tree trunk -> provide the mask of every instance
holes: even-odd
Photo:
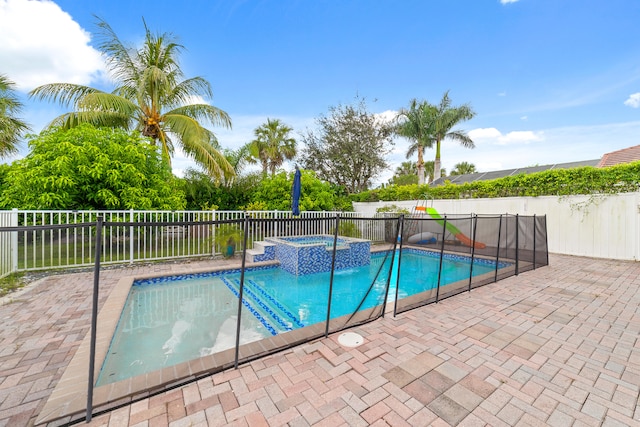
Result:
[[[433,182],[441,177],[441,165],[440,152],[441,142],[438,140],[436,143],[436,155],[434,163],[434,177]]]
[[[434,162],[434,177],[433,182],[441,177],[441,162],[439,158],[437,158]]]
[[[425,183],[424,162],[422,150],[418,149],[418,159],[417,166],[418,184],[420,185],[424,185]]]

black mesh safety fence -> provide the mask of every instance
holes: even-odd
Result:
[[[118,217],[67,225],[1,227],[0,233],[75,233],[79,230],[90,230],[95,265],[88,402],[83,416],[88,420],[109,402],[93,398],[94,391],[105,387],[127,391],[128,395],[147,395],[190,382],[227,368],[390,315],[394,315],[548,264],[546,217],[513,215],[442,215],[426,210],[422,213],[407,215],[389,214],[368,218],[337,214],[333,217],[293,217],[289,215],[252,215],[224,220],[155,221],[127,222]],[[149,291],[138,297],[137,306],[154,307],[162,313],[127,311],[126,326],[115,330],[150,330],[162,323],[173,327],[164,333],[171,337],[157,341],[159,351],[166,355],[161,376],[145,372],[145,381],[136,381],[136,377],[120,379],[128,384],[100,383],[99,374],[110,361],[96,359],[96,354],[120,353],[105,349],[96,352],[95,343],[120,342],[122,337],[101,336],[115,332],[102,330],[97,314],[101,258],[110,246],[109,240],[122,237],[103,230],[128,229],[132,226],[174,232],[197,230],[210,236],[205,251],[217,255],[211,259],[212,273],[186,274],[198,278],[197,289],[187,290],[181,278],[170,279],[181,289],[174,290],[162,280],[162,291]],[[223,257],[236,263],[222,269],[215,263]],[[162,295],[160,300],[154,302],[155,294]],[[196,350],[188,354],[186,346]]]
[[[395,314],[424,305],[437,302],[442,299],[548,264],[548,252],[546,236],[546,217],[511,215],[440,215],[431,209],[405,217],[402,229],[401,253],[399,257],[400,269],[397,280],[397,299],[395,303]]]

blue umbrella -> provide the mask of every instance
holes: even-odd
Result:
[[[292,187],[292,203],[291,208],[293,215],[298,216],[300,215],[299,202],[301,194],[301,172],[296,165],[296,170],[294,176]]]

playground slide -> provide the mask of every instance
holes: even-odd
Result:
[[[475,242],[463,233],[456,227],[447,221],[446,226],[447,230],[453,234],[455,238],[465,245],[470,247],[472,246],[478,249],[482,249],[487,246],[483,243],[479,242]],[[442,218],[434,208],[419,206],[415,209],[424,211],[433,218],[438,220],[438,224],[443,224]]]

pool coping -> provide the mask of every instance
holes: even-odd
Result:
[[[122,404],[161,389],[166,389],[175,386],[176,378],[182,378],[206,372],[208,374],[216,371],[205,371],[203,363],[197,362],[209,358],[214,362],[227,359],[229,356],[227,351],[176,365],[118,382],[93,388],[94,412]],[[79,415],[84,416],[86,412],[88,387],[88,371],[90,352],[90,333],[88,332],[63,374],[36,420],[36,425]],[[94,372],[94,378],[97,378],[108,350],[122,311],[134,281],[174,275],[195,274],[229,270],[231,266],[204,267],[196,269],[176,268],[169,275],[166,272],[134,275],[121,278],[114,286],[98,314],[98,328],[96,336],[96,352]],[[267,262],[248,263],[246,268],[277,265],[278,261],[265,261]],[[235,362],[235,348],[230,358]]]
[[[235,347],[224,351],[102,386],[93,388],[93,414],[120,406],[165,390],[171,389],[202,377],[233,367],[235,363]],[[37,425],[59,420],[75,421],[85,417],[87,406],[88,380],[88,371],[90,352],[90,333],[88,332],[57,384],[39,415],[35,423]],[[94,373],[94,379],[98,377],[131,287],[134,281],[176,275],[195,274],[229,270],[230,266],[221,266],[195,269],[177,268],[170,273],[158,273],[134,275],[121,278],[113,288],[99,312]],[[244,363],[289,347],[324,337],[326,324],[322,322],[239,346],[239,363]],[[349,327],[356,326],[369,320],[376,310],[381,310],[379,305],[358,312],[350,319]],[[329,321],[329,334],[343,330],[347,325],[332,328],[332,325],[338,325],[351,315],[346,315]],[[412,301],[422,301],[421,305],[425,305],[424,295],[433,291],[427,291],[402,299],[408,303]],[[277,265],[279,261],[247,263],[246,268]],[[393,313],[393,303],[385,303],[384,313]],[[433,251],[422,247],[405,245],[404,248]],[[391,249],[379,247],[371,254]],[[446,285],[450,286],[469,281],[466,279]],[[444,293],[440,299],[448,297]]]

